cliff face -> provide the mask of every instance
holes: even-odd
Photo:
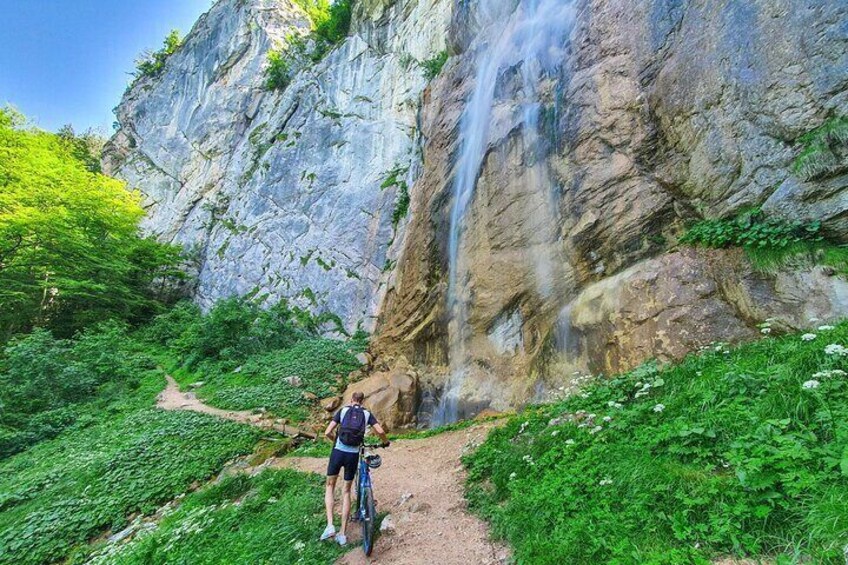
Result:
[[[822,220],[830,235],[845,242],[848,176],[838,175],[807,182],[792,173],[798,137],[832,117],[848,113],[847,5],[833,1],[790,2],[620,1],[575,1],[575,18],[563,64],[541,89],[549,141],[542,155],[553,186],[538,182],[539,147],[529,149],[519,133],[524,85],[508,70],[501,73],[476,192],[468,207],[462,239],[465,267],[462,284],[469,304],[460,398],[472,411],[491,402],[498,408],[543,395],[547,389],[567,386],[574,371],[611,372],[629,368],[649,358],[671,359],[715,341],[736,341],[760,335],[756,325],[771,317],[784,327],[807,327],[811,318],[826,319],[846,315],[848,291],[845,281],[817,268],[802,267],[771,275],[755,274],[737,252],[675,252],[669,247],[690,220],[732,214],[754,205],[790,219]],[[436,388],[456,371],[449,302],[449,254],[445,237],[450,222],[454,159],[462,145],[457,121],[474,89],[474,53],[503,31],[497,22],[479,34],[463,32],[481,19],[473,3],[459,3],[452,28],[454,47],[459,53],[428,93],[422,113],[426,165],[413,191],[412,216],[398,270],[383,307],[377,349],[386,356],[404,356],[427,368]]]
[[[373,347],[381,365],[417,365],[427,388],[452,388],[468,410],[514,405],[568,384],[573,371],[607,372],[626,369],[649,358],[670,359],[715,341],[735,341],[759,336],[758,324],[771,317],[775,327],[804,327],[812,322],[848,315],[848,284],[821,267],[799,266],[768,275],[754,272],[739,252],[700,252],[672,247],[685,225],[697,218],[727,216],[754,206],[789,219],[821,220],[829,237],[848,242],[848,177],[840,166],[810,182],[792,171],[800,135],[848,112],[848,9],[843,1],[568,0],[364,0],[357,5],[351,36],[317,65],[299,73],[282,93],[265,90],[263,72],[267,50],[306,20],[287,0],[222,0],[200,21],[160,78],[140,80],[118,108],[121,128],[110,145],[106,169],[143,191],[150,207],[146,228],[162,237],[196,247],[200,266],[198,298],[203,304],[234,294],[289,298],[336,312],[351,328],[361,321],[377,330]],[[398,186],[379,188],[393,172],[403,171],[412,199],[409,217],[392,228]],[[441,75],[428,85],[417,63],[447,48],[453,53]],[[478,140],[480,162],[467,156]],[[471,186],[458,206],[457,187]]]
[[[420,167],[416,121],[420,96],[427,82],[418,63],[443,49],[451,10],[448,0],[411,0],[393,3],[367,2],[359,6],[353,35],[318,64],[300,72],[283,92],[267,91],[264,71],[268,52],[292,31],[309,29],[305,15],[288,0],[221,0],[196,24],[181,50],[170,58],[163,76],[138,80],[118,107],[119,130],[107,148],[106,170],[142,191],[150,213],[143,228],[165,239],[186,245],[195,254],[199,267],[197,299],[203,306],[233,295],[252,295],[273,302],[285,297],[310,308],[334,312],[351,328],[360,323],[371,329],[380,300],[380,282],[400,240],[391,223],[399,186],[380,188],[393,171],[403,171],[401,181]]]

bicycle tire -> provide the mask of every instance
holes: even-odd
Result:
[[[364,515],[362,519],[363,549],[366,556],[371,556],[373,551],[376,516],[376,508],[371,488],[366,487],[363,492],[364,510]]]

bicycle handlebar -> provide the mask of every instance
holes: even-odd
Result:
[[[389,447],[381,443],[377,444],[367,444],[363,443],[362,447],[369,449],[383,449]]]

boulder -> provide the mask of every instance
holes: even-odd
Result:
[[[396,429],[410,426],[415,423],[415,413],[419,391],[417,375],[405,368],[400,368],[392,371],[375,373],[363,380],[349,386],[343,396],[345,405],[349,403],[354,392],[362,392],[365,396],[364,404],[387,429]]]
[[[334,396],[323,399],[320,403],[323,409],[328,412],[333,412],[341,406],[342,400],[340,397]]]
[[[302,381],[301,377],[296,375],[292,375],[283,379],[283,381],[289,385],[294,387],[298,387],[302,386]]]

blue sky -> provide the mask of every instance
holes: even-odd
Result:
[[[211,7],[213,0],[0,0],[0,105],[12,104],[44,129],[54,130],[70,122],[78,132],[93,126],[111,133],[112,112],[124,91],[138,54],[147,49],[159,48],[168,32],[175,28],[186,34],[197,18]]]

